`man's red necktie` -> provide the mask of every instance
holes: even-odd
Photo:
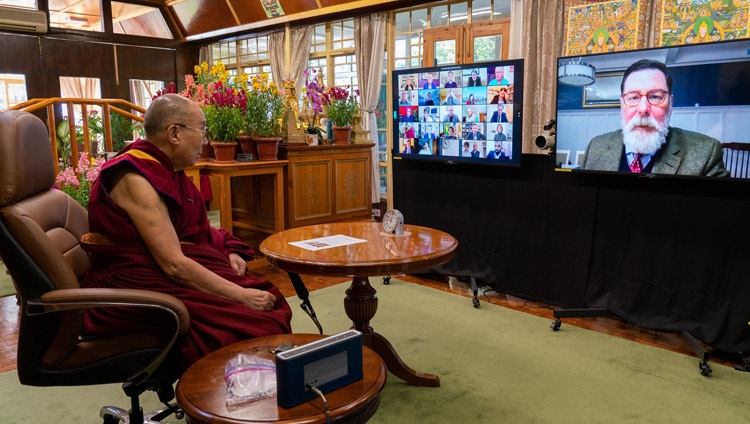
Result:
[[[640,153],[636,153],[635,156],[634,160],[631,162],[630,167],[630,171],[633,173],[638,173],[642,172],[642,168],[641,159],[642,154]]]

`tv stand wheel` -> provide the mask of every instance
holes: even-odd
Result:
[[[712,370],[709,364],[704,360],[700,360],[699,362],[699,366],[700,372],[702,376],[709,376],[712,372]]]
[[[550,328],[554,331],[559,331],[559,330],[561,326],[561,320],[559,319],[557,319],[550,324]]]
[[[384,276],[382,279],[382,283],[385,285],[389,285],[391,278],[391,276]]]
[[[479,308],[480,306],[480,302],[476,296],[472,298],[472,300],[474,308]]]

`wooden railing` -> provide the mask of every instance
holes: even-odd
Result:
[[[45,109],[47,113],[47,123],[56,174],[58,170],[58,146],[57,127],[54,109],[56,105],[63,105],[67,111],[70,139],[70,147],[72,166],[76,168],[79,156],[79,151],[76,139],[75,109],[75,105],[81,105],[81,125],[84,140],[83,147],[85,152],[91,154],[91,139],[89,125],[89,107],[94,106],[102,107],[102,122],[103,126],[105,151],[114,151],[113,145],[110,113],[115,113],[139,122],[143,122],[143,115],[146,109],[121,99],[94,99],[72,98],[37,98],[12,106],[7,110],[19,110],[33,113]]]

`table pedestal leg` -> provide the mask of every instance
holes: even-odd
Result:
[[[417,372],[405,365],[391,344],[385,337],[375,332],[370,325],[370,321],[374,316],[377,310],[378,300],[376,296],[376,290],[370,285],[368,277],[355,277],[349,289],[346,290],[344,305],[347,316],[353,321],[353,328],[363,333],[363,343],[372,349],[382,358],[390,372],[410,384],[428,387],[439,387],[441,381],[437,375]]]

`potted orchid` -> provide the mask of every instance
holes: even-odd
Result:
[[[350,90],[350,86],[346,89],[339,87],[329,87],[324,90],[323,99],[323,105],[327,117],[333,124],[332,129],[334,137],[334,143],[338,142],[348,144],[352,127],[350,126],[353,116],[359,112],[358,90]]]
[[[322,70],[315,71],[308,68],[304,72],[305,80],[305,84],[303,88],[304,100],[303,112],[301,115],[307,134],[316,140],[322,139],[322,130],[319,125],[319,118],[323,111],[323,99],[325,87],[323,83]],[[317,144],[315,141],[309,144]]]

